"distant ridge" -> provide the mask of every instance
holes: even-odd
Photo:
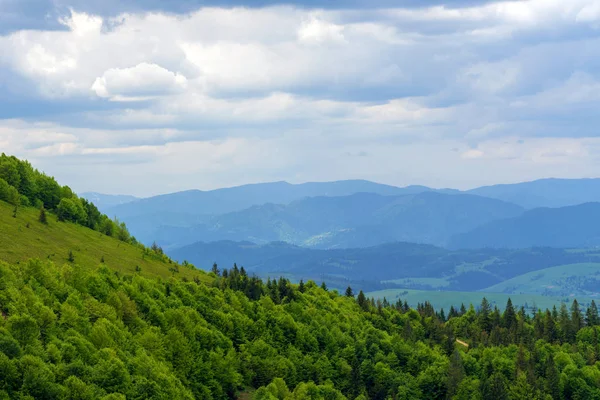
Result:
[[[550,207],[562,207],[581,204],[588,202],[600,201],[600,178],[566,179],[548,178],[533,181],[511,184],[501,184],[481,187],[467,191],[469,193],[481,196],[494,198],[517,204],[525,208]]]
[[[569,248],[592,247],[600,246],[600,203],[592,202],[573,206],[557,208],[539,208],[528,211],[517,217],[489,222],[469,232],[457,235],[451,239],[449,244],[451,248],[526,248],[536,246],[544,246],[560,248]]]

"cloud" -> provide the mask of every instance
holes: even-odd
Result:
[[[178,73],[174,73],[155,64],[141,63],[134,67],[128,68],[115,68],[105,71],[103,75],[95,80],[91,88],[99,97],[106,98],[117,101],[124,101],[131,100],[146,99],[166,94],[176,93],[185,90],[187,83],[186,77]]]
[[[310,1],[282,6],[272,2],[208,3],[201,7],[193,2],[92,2],[55,0],[46,10],[49,22],[35,30],[9,29],[0,39],[0,119],[0,144],[3,150],[27,157],[77,185],[92,185],[103,179],[94,170],[100,162],[115,175],[114,182],[96,190],[127,191],[125,180],[152,173],[166,189],[221,186],[260,180],[308,180],[364,178],[399,184],[422,184],[467,187],[500,179],[510,181],[554,175],[588,174],[600,168],[596,128],[600,122],[600,37],[597,0],[559,0],[426,2],[377,2],[381,7],[367,7],[356,1],[335,1],[317,9]],[[18,3],[9,3],[16,22],[22,17]],[[157,190],[146,185],[136,195]],[[84,171],[94,179],[77,177]]]

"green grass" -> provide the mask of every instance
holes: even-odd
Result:
[[[19,208],[17,218],[13,218],[13,211],[14,207],[0,200],[0,260],[10,263],[20,263],[32,258],[48,259],[58,264],[67,263],[69,251],[73,252],[76,264],[85,267],[94,268],[100,265],[102,257],[108,267],[124,274],[134,274],[138,265],[141,269],[141,274],[148,277],[161,277],[166,278],[174,274],[168,270],[173,265],[144,255],[142,249],[104,235],[99,232],[74,224],[65,222],[58,222],[55,215],[47,213],[48,224],[44,225],[38,221],[39,211],[33,208]],[[180,267],[176,276],[191,279],[197,277],[206,282],[211,280],[210,276],[201,271]]]
[[[600,280],[600,263],[581,263],[577,264],[563,265],[548,268],[524,274],[484,289],[487,292],[518,293],[524,293],[541,294],[553,296],[587,296],[594,297],[599,294],[597,290],[593,291],[582,287],[582,284],[591,279]]]
[[[406,300],[411,307],[416,307],[417,303],[423,303],[428,300],[436,309],[444,308],[447,312],[451,306],[458,308],[463,302],[468,309],[470,303],[477,306],[481,303],[482,298],[486,297],[491,304],[503,310],[509,297],[515,306],[535,307],[543,309],[550,308],[555,305],[558,307],[561,302],[571,303],[574,298],[566,297],[558,297],[544,296],[537,294],[514,294],[478,292],[425,291],[405,289],[389,289],[366,293],[366,296],[381,299],[385,298],[393,304],[399,299]],[[590,303],[592,299],[585,297],[577,297],[578,302],[584,306]]]
[[[449,279],[445,278],[405,278],[401,279],[382,281],[382,283],[393,283],[393,284],[410,286],[415,285],[425,285],[429,286],[433,289],[448,287],[450,284]]]

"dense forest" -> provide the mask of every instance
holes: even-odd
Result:
[[[575,300],[570,310],[565,307],[529,315],[508,303],[505,310],[491,309],[485,298],[480,306],[436,312],[429,303],[410,309],[405,303],[367,300],[361,291],[355,296],[350,287],[343,295],[311,281],[294,285],[284,279],[261,281],[237,267],[221,271],[215,265],[212,285],[183,279],[151,279],[136,275],[123,275],[102,266],[94,270],[82,268],[74,264],[56,265],[48,261],[33,260],[23,265],[0,264],[0,398],[71,399],[154,399],[173,398],[225,399],[248,395],[255,399],[582,399],[600,398],[599,319],[595,304],[582,311]]]

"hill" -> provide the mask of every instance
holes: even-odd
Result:
[[[248,242],[223,242],[197,243],[169,252],[173,258],[180,261],[185,259],[208,271],[215,262],[220,266],[230,266],[236,263],[251,272],[263,277],[285,276],[294,281],[312,279],[319,282],[324,281],[332,287],[344,288],[349,284],[356,288],[371,291],[386,288],[457,291],[477,291],[526,273],[560,265],[586,262],[600,255],[597,251],[574,251],[546,248],[515,250],[489,249],[452,251],[429,245],[409,243],[390,243],[367,248],[319,250],[299,247],[280,242],[259,245]]]
[[[32,258],[55,261],[61,264],[67,262],[86,268],[95,268],[104,262],[119,273],[141,273],[145,275],[165,278],[178,272],[179,276],[190,278],[207,279],[206,275],[188,266],[182,268],[165,255],[161,248],[157,247],[151,249],[144,246],[131,236],[125,224],[109,218],[100,212],[94,204],[78,196],[67,186],[62,186],[53,178],[33,168],[28,162],[2,154],[0,158],[0,260],[16,263],[24,262]]]
[[[450,308],[447,314],[426,301],[412,309],[402,298],[376,300],[347,286],[343,295],[311,280],[294,285],[286,277],[264,282],[238,265],[228,269],[217,268],[209,275],[176,265],[156,247],[146,248],[129,235],[126,225],[99,213],[95,206],[26,164],[0,157],[0,399],[79,399],[86,400],[163,399],[342,400],[387,399],[418,399],[531,398],[596,398],[600,391],[596,358],[599,315],[593,300],[583,309],[573,300],[570,314],[562,302],[560,313],[538,312],[530,315],[507,300],[503,313],[484,298],[477,307]],[[400,243],[352,251],[303,249],[282,243],[257,248],[277,257],[304,259],[307,251],[315,270],[376,272],[377,257],[391,256],[382,272],[440,276],[452,264],[456,274],[476,271],[503,278],[536,264],[523,262],[534,256],[549,262],[561,258],[591,257],[590,253],[545,249],[522,251],[452,252],[427,245]],[[230,255],[236,246],[254,252],[258,246],[247,243],[222,243],[218,250]],[[323,265],[313,263],[324,256],[330,261]],[[413,268],[416,262],[426,267]]]
[[[600,263],[596,262],[584,263],[560,265],[530,272],[502,282],[484,289],[487,292],[510,293],[525,293],[538,294],[546,296],[553,296],[572,297],[577,296],[577,298],[590,297],[597,297],[600,293]],[[590,257],[590,261],[600,261],[597,257]]]
[[[368,193],[361,193],[340,197],[313,197],[295,201],[287,205],[267,204],[232,213],[211,217],[201,224],[189,228],[163,226],[153,234],[154,238],[167,249],[177,247],[197,241],[217,241],[221,240],[248,241],[263,244],[274,241],[284,241],[297,245],[321,249],[334,248],[366,247],[394,241],[402,241],[440,245],[444,245],[449,238],[458,232],[466,232],[489,221],[518,215],[523,211],[520,207],[500,201],[471,195],[450,195],[432,192],[425,192],[420,194],[397,196],[384,196]]]
[[[360,180],[350,180],[346,181],[322,182],[295,184],[280,182],[253,184],[207,191],[193,190],[156,196],[109,208],[105,210],[110,216],[116,216],[127,223],[130,229],[145,243],[152,243],[154,232],[165,226],[190,227],[206,220],[207,217],[240,211],[255,206],[264,205],[268,203],[286,205],[294,201],[308,197],[329,196],[345,196],[363,192],[384,195],[414,194],[433,190],[422,186],[412,186],[401,188]]]
[[[545,246],[563,248],[595,247],[600,245],[600,203],[588,203],[580,205],[558,208],[541,208],[528,211],[517,217],[490,222],[469,232],[457,235],[450,240],[449,244],[450,248],[525,248],[537,246]]]
[[[0,200],[0,260],[12,263],[22,263],[32,258],[38,258],[42,260],[50,260],[59,264],[68,263],[69,251],[74,254],[74,264],[90,269],[98,268],[103,258],[106,265],[116,271],[126,274],[134,274],[139,271],[135,267],[141,268],[140,273],[145,276],[166,278],[174,274],[170,270],[175,264],[171,264],[164,258],[149,252],[145,248],[126,243],[85,227],[69,222],[58,222],[56,215],[48,214],[48,224],[43,224],[38,221],[39,211],[33,208],[20,208],[17,214],[17,218],[13,218],[14,207]],[[189,268],[180,267],[177,275],[191,279],[195,277],[208,281],[206,274]]]
[[[554,207],[562,207],[576,205],[589,202],[596,202],[600,201],[600,179],[556,179],[553,178],[513,184],[502,184],[482,187],[467,191],[472,194],[498,199],[520,205],[525,208]]]

